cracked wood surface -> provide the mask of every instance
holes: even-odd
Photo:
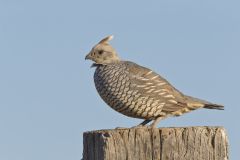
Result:
[[[83,160],[229,160],[228,145],[228,141],[226,132],[223,127],[186,127],[184,128],[157,128],[153,129],[147,128],[120,129],[108,130],[101,130],[95,131],[85,132],[83,136],[84,140]]]

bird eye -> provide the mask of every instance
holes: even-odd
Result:
[[[103,50],[100,50],[99,53],[101,56],[103,54]]]

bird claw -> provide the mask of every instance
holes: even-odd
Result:
[[[143,128],[147,128],[149,126],[143,125],[139,125],[131,127],[131,129]]]
[[[126,129],[133,129],[146,128],[153,128],[151,126],[143,125],[136,125],[138,126],[129,127],[131,128],[121,127],[116,127],[115,129],[121,130]]]
[[[119,130],[128,129],[130,128],[122,127],[116,127],[115,129]]]

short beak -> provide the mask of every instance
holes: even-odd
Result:
[[[91,59],[91,58],[90,54],[87,54],[85,58],[85,60],[87,60]]]

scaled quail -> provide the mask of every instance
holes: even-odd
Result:
[[[155,72],[149,69],[132,62],[120,60],[114,48],[108,44],[113,37],[114,36],[108,36],[100,41],[98,44],[93,47],[89,54],[87,54],[85,58],[94,61],[92,67],[96,67],[94,75],[94,80],[97,91],[103,100],[113,109],[127,116],[137,118],[144,119],[144,121],[137,126],[143,126],[152,121],[151,127],[155,127],[159,121],[170,116],[178,116],[196,109],[202,108],[223,110],[224,106],[219,105],[185,95],[172,86],[168,81]]]

